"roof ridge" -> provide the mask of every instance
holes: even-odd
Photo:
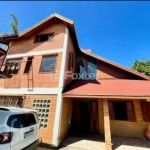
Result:
[[[55,13],[50,16],[54,16],[68,21],[74,23],[74,21],[59,14]]]
[[[56,13],[53,13],[53,14],[47,17],[41,21],[30,27],[26,29],[26,30],[19,34],[19,37],[23,36],[23,35],[29,31],[31,31],[31,30],[45,22],[54,17],[56,17],[63,20],[72,24],[75,23],[73,21],[67,18]]]

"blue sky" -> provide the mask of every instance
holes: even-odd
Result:
[[[11,19],[9,12],[14,13],[18,18],[20,25],[20,30],[21,32],[32,26],[52,14],[57,13],[66,17],[74,21],[75,23],[78,38],[80,47],[84,49],[91,49],[93,53],[127,67],[130,67],[132,63],[136,60],[150,59],[150,12],[149,10],[150,6],[150,2],[108,2],[57,2],[36,2],[0,2],[0,22],[0,33],[5,32],[12,33],[8,23]]]

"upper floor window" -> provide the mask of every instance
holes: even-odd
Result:
[[[53,39],[54,35],[52,32],[51,34],[47,34],[37,35],[35,37],[35,44],[37,42],[41,42],[48,41]]]
[[[72,70],[74,66],[75,54],[72,52],[69,53],[68,66],[68,68],[70,71],[72,67]]]
[[[84,59],[78,62],[78,67],[79,79],[87,79],[92,80],[96,79],[97,71],[97,66],[96,62],[92,61],[84,60]]]
[[[40,68],[40,72],[54,72],[55,70],[56,56],[44,56],[42,60],[41,67]]]
[[[29,57],[27,62],[26,65],[24,72],[25,73],[29,73],[32,65],[32,59],[34,58],[30,57]]]
[[[23,59],[13,59],[11,60],[7,60],[6,66],[4,70],[4,73],[9,74],[17,74],[20,68],[20,64],[22,60]]]
[[[90,79],[96,79],[97,68],[97,64],[94,62],[87,62],[87,66],[88,74]]]

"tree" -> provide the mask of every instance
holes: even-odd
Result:
[[[141,73],[145,75],[150,76],[150,60],[146,60],[140,61],[137,60],[132,64],[131,69],[132,69]]]
[[[14,34],[19,34],[19,23],[17,18],[14,14],[10,13],[11,17],[12,17],[14,22],[11,22],[9,23],[11,27]]]
[[[19,23],[17,17],[12,13],[10,13],[11,18],[12,16],[13,22],[9,22],[10,27],[12,28],[12,32],[14,32],[11,34],[19,34]],[[10,34],[7,33],[2,33],[2,36],[6,36]]]

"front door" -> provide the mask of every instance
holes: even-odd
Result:
[[[91,132],[98,133],[98,120],[99,122],[98,113],[98,102],[96,100],[82,101],[78,100],[74,100],[73,105],[72,123],[72,128],[73,132]]]
[[[98,105],[97,101],[91,101],[91,129],[94,133],[98,133],[98,119],[99,121],[98,114]]]
[[[80,131],[83,132],[89,132],[91,128],[90,127],[90,116],[91,112],[90,107],[90,101],[80,101],[80,117],[79,115],[80,119],[80,125],[79,123],[80,128]]]

